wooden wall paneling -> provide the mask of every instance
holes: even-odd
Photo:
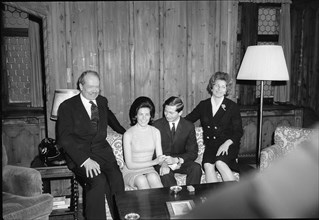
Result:
[[[236,102],[235,84],[237,75],[235,64],[236,60],[236,54],[237,34],[238,12],[238,2],[236,1],[227,1],[222,3],[226,5],[223,8],[225,15],[221,17],[223,18],[227,17],[227,19],[223,19],[227,21],[227,30],[225,32],[226,36],[221,36],[221,39],[227,39],[226,45],[225,46],[222,42],[222,45],[227,47],[222,49],[222,51],[226,51],[226,53],[225,57],[227,57],[226,66],[226,71],[231,77],[233,81],[233,83],[231,86],[231,91],[228,97],[229,98]]]
[[[65,30],[66,50],[66,76],[67,88],[77,88],[75,87],[76,83],[76,79],[74,79],[73,72],[73,67],[72,62],[73,58],[72,49],[72,2],[65,2]]]
[[[175,1],[164,2],[164,37],[163,41],[164,49],[164,74],[163,89],[164,91],[162,103],[171,96],[179,96],[185,103],[187,95],[187,84],[188,80],[187,65],[187,34],[186,11],[186,6],[185,2]]]
[[[129,118],[128,114],[131,103],[131,86],[130,63],[130,47],[129,43],[130,29],[130,23],[129,19],[130,15],[130,2],[103,2],[102,4],[103,18],[100,20],[104,23],[98,25],[102,37],[99,42],[100,48],[99,54],[101,63],[103,67],[101,70],[101,75],[103,75],[103,89],[102,94],[108,98],[110,108],[124,127],[129,127]]]
[[[229,24],[228,11],[228,1],[224,2],[220,2],[219,8],[220,12],[220,16],[219,33],[220,34],[219,41],[219,49],[220,47],[219,54],[219,70],[225,72],[229,73],[229,66],[228,51],[229,53],[228,47],[230,46],[228,28]]]
[[[319,114],[319,101],[318,94],[319,87],[317,86],[319,82],[319,61],[318,57],[319,49],[319,24],[318,19],[319,9],[319,5],[317,1],[310,1],[306,3],[298,1],[291,4],[291,24],[292,30],[291,34],[292,40],[292,60],[291,89],[290,93],[291,101],[294,104],[309,107]]]
[[[144,2],[140,2],[136,1],[134,4],[134,51],[134,64],[135,68],[134,73],[134,84],[135,92],[134,90],[135,97],[131,97],[134,99],[139,96],[147,96],[152,99],[155,105],[156,111],[155,118],[159,118],[158,113],[161,108],[162,108],[161,103],[162,102],[159,98],[158,94],[160,90],[159,85],[160,76],[159,69],[160,65],[159,61],[160,57],[160,50],[159,27],[159,3],[156,1]]]
[[[199,101],[209,97],[209,95],[206,89],[208,80],[211,74],[211,70],[213,69],[213,63],[212,61],[214,57],[213,51],[214,47],[213,30],[213,23],[210,14],[210,3],[206,1],[198,1],[194,2],[187,2],[188,45],[188,49],[187,50],[188,54],[187,65],[188,71],[187,94],[187,103],[184,99],[185,109],[184,114],[191,112],[195,106],[199,103]]]
[[[296,98],[298,95],[298,74],[295,74],[299,72],[300,56],[299,57],[300,50],[300,44],[297,44],[297,42],[300,42],[301,36],[301,18],[300,20],[301,15],[299,12],[298,14],[296,9],[292,7],[291,10],[291,46],[292,44],[291,51],[291,57],[292,55],[291,62],[291,69],[292,73],[290,75],[290,81],[291,86],[290,93],[291,101],[293,104],[297,104],[297,100]]]
[[[52,38],[52,47],[53,57],[54,61],[52,67],[52,72],[55,77],[56,84],[56,88],[60,89],[67,88],[67,77],[66,66],[67,68],[66,59],[66,33],[65,26],[66,28],[65,21],[65,2],[57,2],[52,4],[52,18],[51,16],[52,32],[51,34]]]
[[[319,75],[318,62],[319,64],[317,53],[318,55],[318,44],[319,40],[318,29],[318,21],[317,21],[319,8],[315,9],[315,8],[310,7],[306,9],[305,17],[304,36],[304,60],[303,67],[304,83],[302,87],[304,91],[303,90],[304,95],[302,97],[302,105],[310,107],[314,109],[318,106],[319,101],[318,90],[319,92],[318,86],[319,80],[318,73]],[[319,108],[316,109],[319,115]]]
[[[93,70],[97,70],[97,45],[98,47],[97,40],[97,13],[96,2],[72,2],[72,46],[73,70],[74,84],[75,82],[74,88],[76,88],[76,83],[78,78],[82,72],[89,69]]]
[[[242,3],[242,18],[241,22],[242,38],[241,45],[242,55],[244,55],[248,46],[257,44],[258,22],[258,15],[257,4],[253,3]],[[256,81],[244,80],[240,80],[236,82],[239,83],[239,101],[241,105],[251,105],[255,104],[256,96]]]
[[[130,53],[129,51],[130,57],[130,98],[131,103],[133,98],[134,96],[135,98],[135,84],[134,80],[135,76],[135,55],[134,36],[135,36],[134,31],[134,2],[131,2],[129,5],[129,46]]]
[[[214,65],[211,74],[216,73],[214,72],[220,71],[220,59],[219,61],[220,55],[220,32],[221,16],[221,12],[220,8],[221,2],[219,1],[211,1],[211,5],[210,9],[213,17],[214,27],[213,35],[214,43],[214,49],[213,53],[214,57],[213,63]],[[207,84],[208,82],[209,78],[208,80],[207,78]]]
[[[315,26],[314,36],[313,40],[314,44],[313,48],[316,48],[314,49],[313,60],[313,66],[312,64],[313,73],[312,75],[313,79],[310,93],[314,95],[311,102],[310,106],[312,106],[316,111],[319,116],[319,97],[318,93],[319,93],[318,89],[319,81],[319,35],[319,8],[317,8],[315,12],[314,20],[315,22],[314,28]]]
[[[164,46],[164,26],[166,14],[165,9],[165,1],[160,1],[159,4],[159,38],[160,46],[159,51],[160,55],[159,66],[160,70],[159,71],[159,92],[158,90],[159,102],[160,102],[158,105],[162,106],[164,99],[165,94],[164,91]],[[159,107],[158,111],[157,111],[159,116],[162,116],[164,111],[162,107]]]
[[[303,36],[303,49],[302,47],[303,53],[302,66],[301,79],[302,77],[301,86],[301,97],[300,101],[301,105],[309,106],[310,96],[311,95],[307,92],[309,91],[308,85],[309,87],[309,77],[311,69],[309,69],[309,62],[311,62],[311,54],[312,50],[309,46],[313,47],[313,42],[308,42],[311,41],[309,30],[309,26],[311,25],[312,30],[313,26],[312,22],[310,22],[311,15],[311,11],[306,9],[306,14],[305,12],[304,17]]]
[[[58,78],[58,73],[54,72],[54,65],[55,59],[54,59],[53,40],[53,35],[54,29],[52,21],[54,16],[54,14],[52,11],[52,5],[56,3],[50,2],[48,5],[49,10],[46,17],[47,25],[46,32],[44,29],[44,35],[48,36],[47,37],[47,47],[45,48],[45,52],[47,52],[48,66],[46,74],[46,82],[47,114],[47,115],[48,137],[56,139],[56,122],[52,120],[50,120],[50,115],[51,113],[54,94],[55,89],[59,88],[58,85],[56,78]]]

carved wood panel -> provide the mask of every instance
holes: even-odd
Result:
[[[2,120],[2,142],[6,148],[8,159],[8,164],[22,166],[26,167],[30,167],[31,162],[38,154],[38,146],[42,139],[45,138],[45,127],[44,116],[40,117],[25,118],[15,119],[8,119]]]
[[[303,113],[302,108],[289,107],[283,106],[264,106],[263,116],[262,137],[262,149],[269,146],[273,144],[273,138],[274,132],[277,126],[284,125],[289,126],[302,127]],[[242,122],[244,133],[241,142],[239,157],[255,158],[258,140],[257,138],[258,132],[258,111],[257,107],[243,107],[241,110]]]

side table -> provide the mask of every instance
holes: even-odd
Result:
[[[43,182],[43,192],[47,193],[51,193],[51,189],[50,182],[52,180],[59,180],[70,179],[71,183],[71,188],[70,197],[71,195],[70,207],[67,209],[59,209],[53,210],[50,216],[71,215],[73,215],[74,219],[77,220],[78,218],[78,199],[79,197],[78,182],[76,181],[74,173],[70,170],[69,170],[67,166],[54,166],[52,167],[39,167],[34,169],[37,169],[41,174],[41,175]]]

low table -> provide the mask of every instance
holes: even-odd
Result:
[[[195,189],[195,192],[191,193],[188,191],[186,186],[182,186],[182,190],[178,193],[176,195],[171,191],[169,187],[141,190],[126,191],[120,194],[115,195],[115,200],[118,211],[119,217],[120,219],[124,219],[125,215],[129,213],[137,213],[140,215],[140,219],[169,219],[172,217],[169,213],[166,202],[173,201],[192,200],[196,206],[201,204],[205,201],[207,196],[211,193],[217,189],[221,187],[226,187],[233,184],[238,183],[235,181],[233,182],[210,183],[204,184],[199,184],[193,185]]]
[[[79,195],[78,188],[78,183],[75,178],[75,176],[71,170],[69,170],[67,166],[53,166],[51,167],[38,167],[34,169],[36,169],[41,173],[41,177],[43,181],[43,192],[47,193],[51,193],[51,186],[50,181],[55,180],[60,180],[69,179],[71,182],[71,186],[70,193],[71,201],[70,208],[66,209],[59,209],[53,210],[50,216],[71,215],[73,215],[74,219],[78,219],[78,199]]]

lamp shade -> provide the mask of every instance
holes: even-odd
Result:
[[[274,45],[259,45],[255,46],[248,46],[238,73],[237,80],[259,80],[280,81],[289,81],[289,76],[287,67],[283,51],[282,46]]]
[[[59,90],[55,90],[52,107],[50,120],[57,120],[58,114],[58,109],[61,103],[67,99],[68,99],[78,94],[79,94],[80,91],[76,89],[57,89]]]

